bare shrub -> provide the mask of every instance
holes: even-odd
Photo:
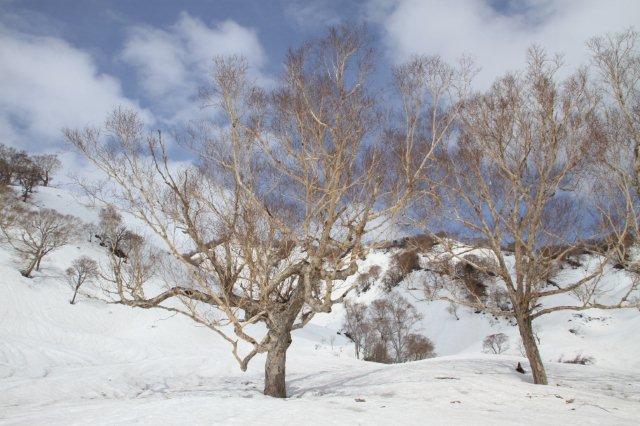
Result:
[[[388,345],[383,340],[375,339],[370,351],[365,355],[364,360],[374,362],[380,363],[387,364],[393,363],[393,359],[389,356],[388,349]]]
[[[418,253],[414,250],[403,250],[394,255],[391,260],[390,264],[383,281],[387,290],[390,290],[395,287],[410,273],[415,270],[419,270],[421,268]]]
[[[392,264],[387,270],[382,280],[382,282],[386,291],[390,291],[400,283],[404,278],[404,276],[399,269]]]
[[[75,304],[75,300],[79,289],[84,284],[91,281],[99,276],[99,268],[97,262],[87,256],[83,256],[72,261],[72,266],[65,271],[67,281],[71,288],[74,290],[72,299],[70,300],[70,304]]]
[[[23,276],[30,278],[33,270],[39,270],[42,259],[52,252],[75,240],[79,236],[80,222],[78,218],[70,215],[62,215],[54,210],[48,209],[33,211],[14,209],[10,216],[0,223],[0,230],[8,243],[27,263],[21,272]]]
[[[435,355],[433,342],[425,336],[418,334],[412,333],[407,336],[407,341],[404,358],[407,361],[415,361],[434,357]]]
[[[404,246],[410,250],[414,250],[419,253],[423,253],[427,252],[433,248],[434,246],[438,244],[438,239],[433,235],[424,233],[408,237],[404,239]]]
[[[465,287],[468,294],[468,299],[473,302],[476,301],[484,301],[487,295],[487,285],[483,282],[484,274],[471,264],[466,262],[457,262],[454,268],[455,277],[461,280]]]
[[[589,365],[594,363],[594,361],[593,357],[585,356],[581,354],[578,354],[572,358],[564,359],[560,356],[559,362],[563,363],[572,364],[585,365]]]
[[[508,336],[503,333],[497,333],[486,336],[483,342],[483,352],[488,353],[496,354],[500,354],[504,352],[509,349],[510,345]]]
[[[368,273],[373,280],[375,280],[379,279],[381,274],[382,268],[378,265],[373,265],[369,268]]]
[[[358,293],[368,291],[373,281],[369,273],[367,272],[363,272],[358,275],[356,279],[357,287],[356,289]]]
[[[405,276],[411,272],[415,270],[419,270],[420,268],[419,256],[415,250],[406,250],[395,254],[392,261],[395,267]]]

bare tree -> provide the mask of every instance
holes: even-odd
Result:
[[[353,341],[356,356],[359,360],[372,350],[372,335],[375,331],[367,316],[367,307],[362,304],[345,301],[345,318],[343,326],[343,330],[346,336]]]
[[[483,341],[483,351],[487,353],[500,354],[504,352],[509,349],[509,341],[508,337],[503,333],[487,335]]]
[[[28,263],[21,272],[23,276],[30,278],[33,270],[39,270],[42,259],[47,255],[74,240],[78,235],[78,225],[79,219],[73,216],[60,214],[54,210],[48,209],[33,211],[13,208],[0,223],[0,231],[9,245]]]
[[[343,328],[346,336],[354,342],[357,357],[370,361],[385,363],[398,363],[418,360],[434,356],[434,349],[433,344],[426,336],[416,333],[418,325],[422,317],[410,303],[395,291],[385,297],[376,300],[369,306],[358,303],[345,302],[345,318]]]
[[[78,291],[83,284],[91,281],[99,276],[99,270],[97,262],[87,256],[83,256],[72,261],[72,266],[65,271],[66,278],[69,285],[74,290],[72,299],[70,300],[70,304],[75,304],[75,301]]]
[[[391,355],[396,363],[400,363],[408,360],[408,346],[410,342],[419,343],[412,337],[422,318],[413,305],[409,303],[406,299],[396,292],[392,292],[385,298],[372,302],[370,316],[374,326],[378,331],[383,341],[388,343]]]
[[[0,144],[0,184],[4,185],[8,185],[12,183],[14,178],[14,171],[13,161],[18,152],[13,148]]]
[[[29,196],[40,181],[41,172],[38,167],[26,153],[21,152],[12,157],[12,164],[13,176],[17,184],[19,184],[22,189],[22,199],[25,203]]]
[[[425,65],[404,69],[399,77],[408,125],[402,136],[381,131],[380,97],[370,91],[371,53],[362,30],[343,27],[330,30],[327,36],[288,53],[279,87],[268,93],[247,83],[245,62],[237,58],[216,61],[211,102],[222,110],[225,122],[207,122],[192,127],[186,142],[198,159],[196,167],[172,167],[161,135],[147,135],[136,114],[118,109],[106,123],[106,135],[97,129],[65,130],[66,138],[117,185],[112,195],[123,209],[142,221],[166,243],[166,248],[182,265],[188,278],[149,298],[124,289],[119,302],[136,307],[170,309],[163,302],[177,298],[184,306],[175,309],[217,332],[229,342],[242,370],[256,354],[266,352],[265,395],[285,397],[285,362],[292,331],[305,326],[316,313],[327,312],[352,288],[343,281],[357,271],[357,260],[365,254],[363,236],[381,226],[411,199],[420,170],[428,161],[432,145],[439,143],[451,122],[449,116],[430,116],[436,130],[430,139],[417,139],[411,130],[424,123],[417,119],[430,99],[443,99],[460,79],[460,75],[437,61],[438,67]],[[268,332],[262,336],[250,335],[251,324],[264,323]],[[217,310],[218,316],[203,315],[203,306]],[[241,354],[240,340],[252,348]],[[380,174],[384,164],[389,174]]]
[[[603,146],[598,133],[600,96],[590,82],[587,72],[582,70],[562,83],[557,82],[556,74],[561,60],[548,58],[540,48],[533,48],[529,52],[526,72],[507,75],[497,80],[488,91],[470,97],[460,110],[460,135],[454,147],[439,154],[442,161],[441,193],[446,214],[469,234],[484,239],[486,248],[478,250],[442,239],[446,254],[439,259],[454,264],[462,262],[491,277],[490,283],[508,294],[510,305],[495,306],[495,298],[459,292],[461,281],[450,277],[425,282],[425,294],[430,299],[444,300],[515,318],[532,370],[535,384],[547,384],[547,377],[533,332],[532,320],[555,311],[638,306],[625,299],[608,304],[598,297],[599,279],[611,256],[611,247],[620,245],[618,240],[605,243],[599,228],[587,233],[586,218],[599,216],[604,224],[611,218],[603,206],[586,196],[585,183]],[[553,278],[562,262],[583,254],[593,255],[580,278],[559,285]],[[577,289],[587,289],[585,297],[574,304],[553,304],[548,298],[562,294],[572,294]],[[585,234],[592,237],[592,241],[580,241]],[[469,251],[477,253],[478,257],[466,256]],[[473,259],[484,259],[483,265]]]
[[[151,246],[142,237],[138,236],[133,239],[125,252],[119,251],[109,251],[108,261],[107,265],[101,268],[100,276],[108,285],[103,288],[111,300],[126,304],[129,298],[140,301],[145,300],[145,286],[153,277],[158,277],[161,266],[161,258],[156,249]]]
[[[49,186],[51,180],[53,175],[61,168],[61,163],[57,156],[52,154],[45,154],[43,155],[38,155],[33,157],[33,161],[35,165],[40,172],[39,181],[44,187]]]
[[[638,265],[629,265],[629,248],[639,235],[640,197],[640,34],[632,29],[624,32],[595,38],[588,43],[599,79],[599,88],[603,97],[603,103],[598,135],[606,148],[600,152],[597,193],[607,201],[609,221],[602,225],[612,234],[612,238],[625,242],[616,246],[615,257],[619,264],[629,269],[638,269]]]
[[[407,361],[416,361],[436,356],[433,342],[424,335],[412,333],[408,335],[404,358]]]

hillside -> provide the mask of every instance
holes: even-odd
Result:
[[[340,334],[345,310],[338,305],[331,314],[319,315],[305,328],[295,332],[287,363],[287,381],[291,398],[278,400],[261,395],[264,356],[257,356],[243,374],[231,355],[227,343],[211,331],[187,319],[159,311],[138,310],[88,297],[101,295],[97,286],[85,288],[77,305],[68,304],[72,292],[60,277],[73,259],[83,254],[104,261],[104,249],[94,243],[82,242],[66,246],[45,259],[42,270],[31,279],[23,278],[16,269],[16,259],[7,247],[0,248],[0,424],[118,424],[162,422],[166,424],[276,424],[388,424],[393,423],[502,424],[526,423],[635,424],[640,413],[640,314],[637,310],[610,311],[590,310],[579,313],[556,313],[537,320],[542,356],[548,367],[551,386],[533,386],[530,374],[521,375],[513,369],[517,361],[528,367],[518,348],[517,329],[507,321],[459,307],[457,319],[448,311],[446,302],[423,302],[401,282],[396,291],[403,292],[423,315],[421,331],[434,342],[437,358],[388,366],[354,359],[352,344]],[[33,203],[79,217],[88,222],[97,220],[97,209],[82,204],[64,189],[38,188]],[[482,354],[482,340],[489,334],[500,332],[510,336],[511,348],[502,355]],[[394,250],[374,250],[361,265],[362,271],[374,264],[386,269]],[[350,298],[367,304],[384,294],[383,285],[377,280],[370,290]],[[626,278],[621,270],[609,269],[604,278],[613,289]],[[594,359],[591,365],[576,365],[557,362],[580,354]]]

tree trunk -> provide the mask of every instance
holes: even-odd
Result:
[[[21,273],[24,277],[31,278],[31,274],[36,265],[37,259],[33,259],[29,264],[26,269],[21,272]]]
[[[280,398],[286,398],[285,374],[286,356],[286,352],[291,343],[291,332],[290,329],[276,335],[271,347],[268,351],[265,366],[265,384],[264,395]]]
[[[541,384],[546,385],[548,382],[546,372],[541,358],[536,340],[533,331],[531,318],[525,316],[525,317],[518,317],[518,326],[523,345],[532,371],[534,382],[536,384]]]
[[[74,304],[75,302],[75,301],[79,287],[81,286],[79,285],[78,284],[75,288],[73,296],[70,302],[70,304]]]

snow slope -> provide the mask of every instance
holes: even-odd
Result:
[[[383,365],[355,360],[349,343],[336,333],[342,322],[341,306],[330,314],[318,316],[306,329],[297,331],[288,356],[288,400],[277,400],[261,395],[264,356],[253,359],[247,372],[241,373],[224,341],[214,333],[188,320],[157,311],[137,310],[84,297],[74,306],[68,304],[71,292],[58,275],[81,253],[100,259],[103,254],[100,247],[85,242],[67,246],[44,261],[42,271],[29,281],[17,273],[17,260],[6,248],[0,248],[0,424],[214,424],[524,424],[636,424],[640,414],[640,314],[636,311],[605,312],[585,310],[579,318],[570,313],[559,313],[539,320],[542,353],[547,365],[551,386],[532,386],[530,374],[520,375],[513,368],[516,362],[524,362],[515,344],[505,356],[481,355],[481,340],[489,333],[506,332],[515,343],[516,329],[506,322],[460,308],[458,321],[446,311],[446,304],[415,302],[425,317],[422,331],[435,342],[438,358],[399,365]],[[79,216],[88,221],[96,220],[97,210],[80,205],[66,190],[40,188],[35,203]],[[568,357],[579,353],[594,357],[596,363],[587,366],[558,363],[559,356]],[[385,265],[388,260],[383,253],[375,253],[365,262]],[[359,297],[364,301],[376,298],[381,289],[375,288]],[[610,280],[622,279],[611,272]]]

